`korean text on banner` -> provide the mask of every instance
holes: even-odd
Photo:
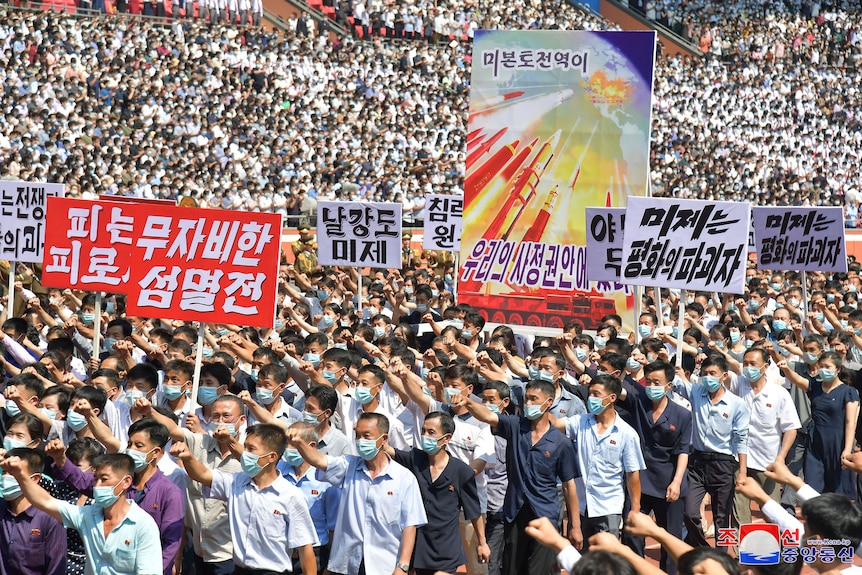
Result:
[[[757,250],[758,268],[769,270],[816,271],[833,272],[847,272],[847,266],[843,212],[841,207],[753,207],[753,215]]]
[[[726,293],[743,293],[751,209],[750,204],[739,202],[712,202],[666,198],[630,198],[626,211],[627,226],[624,238],[623,275],[625,281],[635,285],[659,285],[663,287]]]
[[[45,241],[47,198],[52,197],[64,197],[64,184],[12,181],[0,181],[0,240],[2,240],[2,259],[19,262],[41,263],[43,259],[43,248]]]
[[[462,228],[463,196],[433,194],[426,196],[426,210],[423,233],[423,248],[432,250],[451,251],[460,251]]]
[[[587,276],[590,281],[621,281],[621,269],[623,245],[623,232],[625,224],[625,208],[586,207],[587,238]]]
[[[401,244],[402,212],[400,203],[369,203],[320,201],[317,208],[318,260],[321,265],[370,267],[381,268],[396,268],[401,266]]]
[[[50,197],[47,202],[45,244],[43,258],[42,284],[49,287],[128,293],[133,242],[134,205],[109,202],[55,197]]]
[[[127,308],[130,314],[191,321],[272,327],[274,323],[282,220],[279,214],[146,205],[137,207],[134,223],[134,262],[130,282],[134,291],[128,299]]]
[[[463,233],[460,252],[459,301],[481,307],[493,322],[561,327],[572,319],[593,330],[607,313],[625,314],[634,307],[630,289],[619,281],[596,281],[588,277],[587,230],[584,207],[593,206],[624,207],[628,197],[646,195],[649,172],[649,140],[656,33],[652,32],[532,31],[477,31],[474,38],[464,197]]]

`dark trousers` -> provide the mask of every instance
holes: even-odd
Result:
[[[493,513],[489,511],[486,516],[486,540],[490,550],[490,559],[488,565],[489,575],[502,575],[502,568],[503,552],[505,540],[505,521],[502,512]]]
[[[260,570],[250,569],[242,567],[236,566],[233,571],[233,575],[291,575],[291,571],[286,571],[278,572],[274,571]]]
[[[622,514],[612,514],[604,516],[590,517],[581,514],[581,526],[584,543],[584,552],[589,548],[588,541],[591,536],[601,532],[606,532],[610,533],[619,539],[620,535],[620,527],[622,520]]]
[[[695,451],[691,456],[688,468],[689,492],[686,498],[684,519],[687,530],[686,542],[695,547],[709,545],[704,533],[701,521],[700,506],[706,494],[710,493],[712,510],[717,540],[720,528],[729,528],[733,519],[735,478],[738,467],[737,462],[730,456]],[[728,547],[716,547],[726,551]]]
[[[553,550],[538,543],[523,531],[528,523],[537,517],[533,512],[529,503],[525,503],[513,522],[507,522],[504,531],[505,545],[503,555],[503,572],[521,575],[548,575],[554,566],[557,557]]]
[[[194,554],[194,571],[195,575],[230,575],[234,573],[235,567],[233,560],[229,560],[218,562],[207,563],[200,557]]]
[[[799,477],[803,477],[803,464],[808,441],[808,435],[798,432],[796,437],[787,455],[785,462],[790,472]],[[796,490],[789,486],[784,486],[781,496],[781,505],[791,512],[795,515],[796,511],[797,499]]]
[[[673,502],[669,502],[664,498],[655,497],[645,494],[641,494],[641,512],[645,514],[654,513],[657,525],[664,528],[673,536],[682,539],[683,535],[685,500],[679,499]],[[677,571],[676,563],[668,555],[662,547],[659,567],[669,575],[676,575]],[[643,538],[631,537],[630,542],[640,556],[644,556],[645,542]]]

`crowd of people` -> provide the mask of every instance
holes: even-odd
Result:
[[[505,324],[490,329],[480,309],[459,303],[446,278],[420,262],[359,278],[355,269],[313,269],[305,274],[285,262],[280,267],[274,328],[206,324],[129,316],[123,296],[42,287],[38,268],[18,268],[12,300],[2,299],[3,450],[0,454],[0,570],[7,573],[266,574],[291,572],[348,574],[435,573],[502,575],[554,573],[556,563],[572,573],[659,573],[644,557],[644,536],[663,543],[660,571],[674,575],[706,560],[729,566],[727,531],[751,521],[752,502],[808,551],[785,547],[782,573],[798,573],[803,560],[820,572],[858,573],[862,563],[854,558],[862,539],[859,391],[862,386],[861,264],[851,261],[848,274],[808,274],[809,308],[803,302],[801,274],[760,272],[749,262],[745,294],[688,293],[680,319],[678,291],[646,292],[636,327],[608,314],[592,337],[574,320],[552,337],[519,337]],[[703,513],[705,495],[711,496],[712,534]],[[203,358],[196,386],[194,361]],[[677,345],[683,362],[674,366]]]

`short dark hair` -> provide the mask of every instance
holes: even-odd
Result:
[[[207,362],[202,364],[201,369],[201,376],[206,375],[212,376],[218,381],[219,387],[231,385],[232,375],[230,368],[225,364],[218,362]]]
[[[252,436],[259,437],[265,447],[276,453],[281,459],[287,444],[287,438],[282,428],[277,425],[271,424],[256,424],[249,427],[246,432],[247,437]]]
[[[622,391],[622,387],[621,380],[610,375],[600,375],[591,379],[590,387],[594,385],[600,385],[609,392],[616,395],[619,397]]]
[[[675,374],[675,370],[673,365],[661,360],[656,360],[644,366],[644,375],[647,376],[656,372],[663,372],[668,383],[673,381]]]
[[[47,388],[41,399],[43,401],[48,397],[55,395],[57,396],[58,409],[64,414],[68,411],[71,401],[71,393],[67,388],[58,385]]]
[[[373,412],[363,412],[358,418],[357,422],[368,420],[372,421],[381,433],[382,434],[388,434],[389,432],[390,426],[388,418],[384,415]]]
[[[86,459],[92,464],[96,457],[103,455],[107,452],[103,445],[93,438],[87,437],[82,438],[76,438],[71,441],[66,451],[66,457],[76,465],[79,465],[81,460]]]
[[[465,363],[454,363],[446,368],[443,379],[444,381],[448,380],[461,379],[466,386],[471,386],[475,390],[479,390],[479,384],[478,375],[474,369],[470,367]]]
[[[128,475],[133,477],[135,472],[135,465],[134,461],[130,456],[123,453],[108,453],[98,456],[91,460],[91,463],[97,471],[105,467],[109,468],[114,472],[122,474],[123,476]]]
[[[167,362],[164,367],[164,371],[176,371],[190,378],[193,377],[194,371],[194,364],[180,359],[175,359]]]
[[[6,421],[6,430],[10,429],[13,425],[22,424],[26,427],[30,436],[36,440],[41,441],[43,434],[43,426],[39,418],[29,413],[20,413]]]
[[[679,575],[693,575],[693,568],[706,560],[711,559],[715,560],[728,575],[736,575],[738,572],[738,567],[736,561],[728,554],[722,551],[709,547],[697,547],[683,554],[679,559],[677,565]]]
[[[153,418],[143,418],[133,423],[128,430],[128,437],[130,438],[135,434],[141,432],[145,433],[151,442],[157,446],[162,448],[166,445],[169,438],[169,433],[166,426]]]
[[[102,389],[90,385],[86,385],[75,390],[72,394],[72,400],[79,399],[86,399],[93,409],[99,409],[100,413],[104,412],[105,407],[108,400],[106,391]]]
[[[145,381],[152,390],[158,387],[159,379],[158,371],[151,364],[145,363],[139,363],[128,370],[126,377],[127,381],[134,379]]]
[[[723,373],[729,370],[727,361],[723,355],[717,353],[713,353],[708,355],[701,365],[701,370],[702,372],[705,368],[715,366]]]
[[[808,500],[804,503],[801,510],[810,534],[820,535],[823,539],[848,539],[855,550],[862,539],[862,506],[852,501],[843,495],[835,493],[826,493]]]
[[[765,349],[758,347],[754,347],[745,351],[743,358],[750,354],[755,354],[759,355],[764,364],[769,364],[770,359],[769,355]]]
[[[329,410],[331,414],[334,414],[337,407],[338,399],[338,392],[333,388],[327,385],[318,384],[309,387],[305,394],[308,397],[312,397],[316,398],[322,411]]]
[[[349,368],[351,364],[351,356],[349,351],[342,349],[333,347],[328,349],[321,355],[321,359],[325,361],[331,361],[335,363],[340,367],[345,368]]]
[[[425,417],[425,421],[436,419],[440,421],[441,429],[444,435],[453,434],[455,430],[455,425],[454,420],[450,414],[439,411],[429,412]]]
[[[358,373],[361,374],[366,373],[370,373],[379,383],[383,383],[387,381],[386,373],[383,369],[376,365],[365,365],[359,369]]]
[[[268,364],[261,366],[258,376],[259,379],[267,377],[272,377],[279,385],[287,383],[289,376],[287,369],[283,365],[277,364]]]
[[[37,473],[42,473],[45,463],[45,457],[42,452],[36,449],[26,448],[15,448],[6,453],[6,458],[17,457],[26,462],[27,467],[30,474]]]
[[[29,373],[20,373],[9,379],[7,386],[19,386],[40,398],[44,395],[44,384],[36,375]]]
[[[571,575],[635,575],[637,572],[632,564],[625,558],[619,555],[605,551],[597,550],[584,554],[581,558],[575,565],[572,571]]]
[[[119,372],[116,370],[108,368],[100,368],[92,373],[90,377],[90,381],[93,381],[94,379],[102,377],[108,380],[112,385],[112,387],[119,387],[120,381]]]
[[[622,378],[622,374],[626,368],[627,356],[619,353],[612,352],[608,352],[603,355],[599,361],[608,363],[612,367],[614,371],[620,371]]]
[[[124,319],[119,318],[113,320],[108,323],[107,328],[115,327],[118,326],[122,328],[123,334],[125,338],[131,336],[133,329],[131,323]]]
[[[555,388],[554,384],[550,382],[546,382],[542,380],[531,380],[525,385],[525,390],[535,390],[540,392],[544,395],[549,398],[555,398]]]
[[[65,336],[59,337],[47,342],[46,351],[58,351],[66,357],[69,357],[73,355],[75,348],[74,343],[71,338]]]

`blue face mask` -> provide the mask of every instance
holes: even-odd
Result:
[[[421,439],[421,446],[422,450],[428,454],[434,454],[438,452],[444,446],[438,445],[438,438],[430,437],[423,435]]]
[[[531,379],[539,379],[539,367],[527,366],[527,374],[530,378]]]
[[[218,395],[218,388],[212,387],[204,387],[202,386],[198,388],[198,402],[203,406],[210,405],[217,399]]]
[[[652,332],[652,327],[648,325],[643,324],[639,324],[641,325],[638,325],[638,332],[640,336],[645,338],[649,336]]]
[[[527,419],[532,420],[536,420],[542,417],[544,412],[542,408],[542,404],[537,405],[531,404],[524,404],[524,415]]]
[[[109,338],[105,337],[103,343],[103,349],[109,351],[113,350],[114,343],[115,344],[119,341],[115,338]]]
[[[744,377],[750,381],[756,381],[760,379],[762,375],[761,369],[756,367],[748,366],[743,368],[743,373]]]
[[[574,351],[576,358],[582,363],[586,361],[588,356],[588,352],[587,350],[580,347],[576,347]]]
[[[599,336],[597,336],[594,340],[595,345],[596,349],[600,349],[598,350],[604,349],[607,343],[607,338]]]
[[[274,394],[274,391],[259,387],[255,391],[257,401],[263,405],[269,405],[273,403],[278,396]]]
[[[294,467],[300,466],[304,461],[298,450],[294,448],[287,448],[284,452],[282,459],[290,465]]]
[[[116,306],[114,301],[107,301],[105,305],[105,309],[106,313],[111,314],[115,313],[116,309]]]
[[[303,356],[304,361],[310,362],[314,367],[318,366],[320,362],[320,355],[315,353],[307,353]]]
[[[760,307],[760,302],[756,300],[753,300],[749,301],[749,309],[752,311],[757,311]]]
[[[365,405],[371,403],[376,395],[372,393],[370,388],[365,387],[361,386],[357,386],[354,391],[355,398],[360,404]]]
[[[328,328],[334,325],[336,320],[332,317],[327,315],[325,315],[321,318],[320,323],[324,328]]]
[[[329,296],[329,295],[326,291],[322,290],[317,290],[317,298],[322,302],[326,300]]]
[[[473,334],[472,330],[468,329],[462,329],[461,332],[461,336],[462,338],[467,340],[472,339],[473,335]]]
[[[333,385],[338,381],[337,372],[329,370],[323,370],[321,374],[324,379],[328,382]]]
[[[783,286],[782,284],[778,283],[773,283],[769,285],[773,290],[779,292],[782,290]]]
[[[214,351],[212,348],[204,347],[202,350],[202,357],[205,358],[211,358],[213,355]]]
[[[266,466],[262,466],[258,463],[261,458],[269,455],[270,454],[259,455],[253,454],[247,451],[244,451],[241,457],[241,465],[243,472],[244,472],[251,477],[257,476]]]
[[[87,423],[86,418],[82,415],[74,411],[69,410],[66,417],[67,423],[72,430],[77,432],[86,427]]]
[[[628,367],[630,371],[635,372],[639,370],[642,366],[640,362],[634,358],[631,357],[627,359],[627,367]]]
[[[607,409],[607,405],[603,404],[605,398],[592,397],[588,397],[588,408],[590,413],[594,415],[598,415]]]
[[[815,312],[813,315],[816,320],[822,323],[824,321],[825,317],[823,312]]]
[[[376,339],[380,339],[386,336],[386,329],[382,327],[378,326],[377,326],[375,327],[374,328],[374,334]]]
[[[431,291],[432,298],[437,298],[439,295],[439,290],[433,289]]]
[[[238,434],[237,433],[236,427],[234,423],[221,423],[220,426],[224,426],[228,432],[230,436],[234,437]]]
[[[355,443],[357,454],[363,459],[367,461],[372,459],[377,455],[380,450],[377,446],[378,439],[357,439]]]
[[[45,415],[52,420],[56,419],[57,413],[57,412],[51,410],[46,408],[41,408],[40,411]]]
[[[646,386],[645,391],[648,398],[652,401],[658,401],[665,397],[666,393],[666,388],[663,386]]]
[[[226,328],[221,328],[215,331],[217,337],[223,337],[229,334],[229,330]]]
[[[311,413],[307,411],[302,412],[303,417],[303,421],[308,424],[316,426],[319,425],[319,418],[321,414],[317,414]]]
[[[119,499],[120,495],[114,493],[116,489],[122,481],[111,488],[111,486],[101,486],[93,488],[93,499],[95,505],[101,508],[106,508],[110,506]]]
[[[274,329],[277,331],[281,331],[283,328],[284,324],[282,319],[276,319],[274,322]]]
[[[417,304],[416,308],[418,313],[423,313],[427,312],[428,308],[427,304]]]
[[[737,344],[741,337],[741,335],[739,332],[731,331],[730,334],[730,338],[731,342],[733,345]]]
[[[25,448],[28,444],[22,441],[6,437],[3,441],[3,447],[7,452],[13,449],[18,448]]]
[[[773,320],[772,325],[773,329],[775,332],[779,332],[787,329],[787,325],[786,321],[782,320]]]
[[[13,417],[21,413],[21,411],[16,402],[10,400],[6,400],[5,406],[5,410],[7,414],[11,417]]]
[[[452,398],[456,395],[462,394],[462,389],[456,388],[447,387],[443,389],[446,403],[451,403]]]
[[[826,295],[827,302],[831,303],[834,302],[835,298],[835,294],[834,294],[831,293]]]
[[[730,303],[732,304],[728,304],[726,308],[728,312],[729,311],[734,312],[738,312],[738,306],[734,305],[736,304]]]
[[[21,495],[22,491],[18,482],[14,476],[4,473],[0,478],[0,493],[5,500],[10,501],[16,499]]]
[[[124,453],[133,459],[135,464],[135,472],[141,472],[146,468],[148,464],[147,457],[153,450],[145,453],[134,450],[130,448],[124,449]]]
[[[171,386],[165,385],[163,389],[162,393],[167,400],[172,401],[179,399],[183,394],[183,386]]]
[[[500,413],[500,409],[498,405],[490,403],[486,403],[483,405],[493,413],[498,414]]]
[[[699,377],[699,382],[710,392],[714,392],[718,390],[721,386],[720,377],[704,375]]]
[[[552,383],[555,381],[554,374],[548,372],[543,370],[540,370],[538,374],[540,380],[545,382]]]
[[[347,344],[345,343],[335,343],[334,342],[333,347],[338,349],[347,350],[348,348]]]
[[[842,320],[844,319],[840,320],[839,320],[842,327],[842,328],[845,328],[849,327],[849,321],[847,320]]]
[[[810,365],[814,364],[819,360],[820,354],[815,353],[805,352],[803,355],[804,362]]]
[[[81,313],[80,316],[84,324],[91,324],[94,322],[95,318],[95,314],[93,313]]]
[[[836,371],[832,369],[824,368],[819,368],[818,373],[819,379],[824,383],[830,383],[834,381],[837,377]]]
[[[252,380],[256,382],[258,381],[259,373],[259,369],[254,368],[250,371],[249,375]]]

